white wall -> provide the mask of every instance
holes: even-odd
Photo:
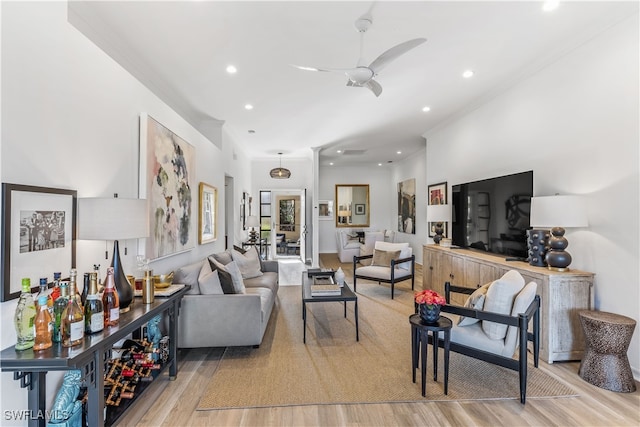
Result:
[[[588,198],[590,227],[577,230],[568,230],[569,250],[573,257],[572,268],[595,272],[595,307],[599,310],[614,312],[639,320],[640,307],[638,242],[640,237],[639,220],[639,42],[638,19],[637,15],[613,27],[490,102],[444,127],[427,133],[427,182],[448,181],[449,187],[453,184],[528,170],[534,170],[534,195],[581,194]],[[640,378],[640,328],[636,328],[628,354],[636,377]]]
[[[217,187],[219,191],[218,241],[152,264],[155,273],[169,272],[179,266],[224,248],[224,173],[235,177],[237,207],[242,189],[250,186],[251,168],[246,156],[221,129],[218,141],[209,141],[67,22],[67,2],[2,2],[2,118],[1,141],[2,182],[61,188],[76,189],[79,197],[111,197],[114,192],[121,197],[138,197],[138,117],[141,112],[146,112],[194,146],[196,151],[196,179]],[[27,394],[12,377],[12,373],[1,373],[1,425],[22,425],[4,418],[5,410],[27,409]],[[104,259],[105,243],[78,241],[76,264],[80,272],[88,271],[95,262],[106,266],[111,261]],[[15,344],[15,332],[12,326],[17,299],[0,304],[0,347],[5,348]],[[48,378],[48,396],[51,403],[59,384],[60,373],[49,373]],[[124,270],[131,271],[135,268],[135,242],[128,242],[130,255],[123,259]],[[193,197],[197,207],[197,187]],[[215,144],[223,146],[222,152]]]

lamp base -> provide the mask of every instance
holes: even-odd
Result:
[[[565,251],[568,245],[568,241],[564,236],[565,230],[561,227],[555,227],[551,229],[551,236],[549,240],[549,246],[550,248],[545,257],[546,262],[550,270],[557,271],[567,271],[572,259],[571,255]]]
[[[439,245],[441,240],[443,239],[444,228],[442,223],[436,223],[434,227],[435,235],[434,234],[433,240],[436,245]]]
[[[119,309],[120,313],[124,313],[130,310],[134,297],[134,291],[124,272],[121,262],[119,251],[119,245],[117,239],[114,243],[113,259],[111,265],[114,269],[114,277],[115,285],[119,300]]]

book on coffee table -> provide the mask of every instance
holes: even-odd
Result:
[[[341,289],[338,285],[334,284],[319,284],[315,285],[311,285],[311,296],[337,296],[341,295]]]

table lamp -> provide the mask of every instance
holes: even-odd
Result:
[[[134,297],[134,289],[127,279],[122,266],[119,250],[119,240],[142,238],[149,236],[148,227],[147,201],[143,199],[134,199],[118,198],[116,193],[115,198],[78,198],[78,240],[114,240],[113,256],[111,265],[114,269],[115,284],[118,294],[121,313],[128,311]]]
[[[439,245],[443,237],[444,229],[444,222],[448,222],[450,218],[451,212],[450,205],[446,204],[441,204],[439,205],[427,205],[427,223],[435,223],[434,227],[435,235],[433,238],[434,244]]]
[[[249,233],[249,241],[252,242],[256,242],[258,239],[258,233],[255,229],[260,227],[260,223],[258,217],[254,215],[249,215],[247,218],[247,227],[251,229]]]
[[[531,197],[531,206],[530,225],[533,227],[544,228],[551,228],[551,235],[549,239],[549,249],[546,254],[545,259],[550,270],[561,271],[566,271],[572,260],[571,255],[565,251],[568,245],[568,241],[564,236],[565,232],[564,228],[575,227],[587,227],[588,223],[585,199],[579,196],[565,195],[556,195],[552,196]]]

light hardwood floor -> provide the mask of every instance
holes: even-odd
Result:
[[[343,405],[319,405],[201,411],[195,410],[200,398],[217,367],[218,360],[223,349],[217,348],[181,350],[179,354],[179,373],[176,381],[169,381],[166,374],[158,378],[120,421],[119,426],[374,426],[424,426],[428,425],[449,426],[640,426],[640,390],[633,393],[613,393],[588,384],[577,375],[579,362],[547,364],[541,361],[539,368],[575,389],[580,397],[545,399],[528,399],[526,405],[521,405],[518,400],[440,402],[433,401],[405,403]],[[321,260],[324,266],[336,268],[341,265],[348,278],[352,276],[351,264],[340,264],[334,254],[323,254]],[[416,289],[421,289],[422,271],[416,271]]]

